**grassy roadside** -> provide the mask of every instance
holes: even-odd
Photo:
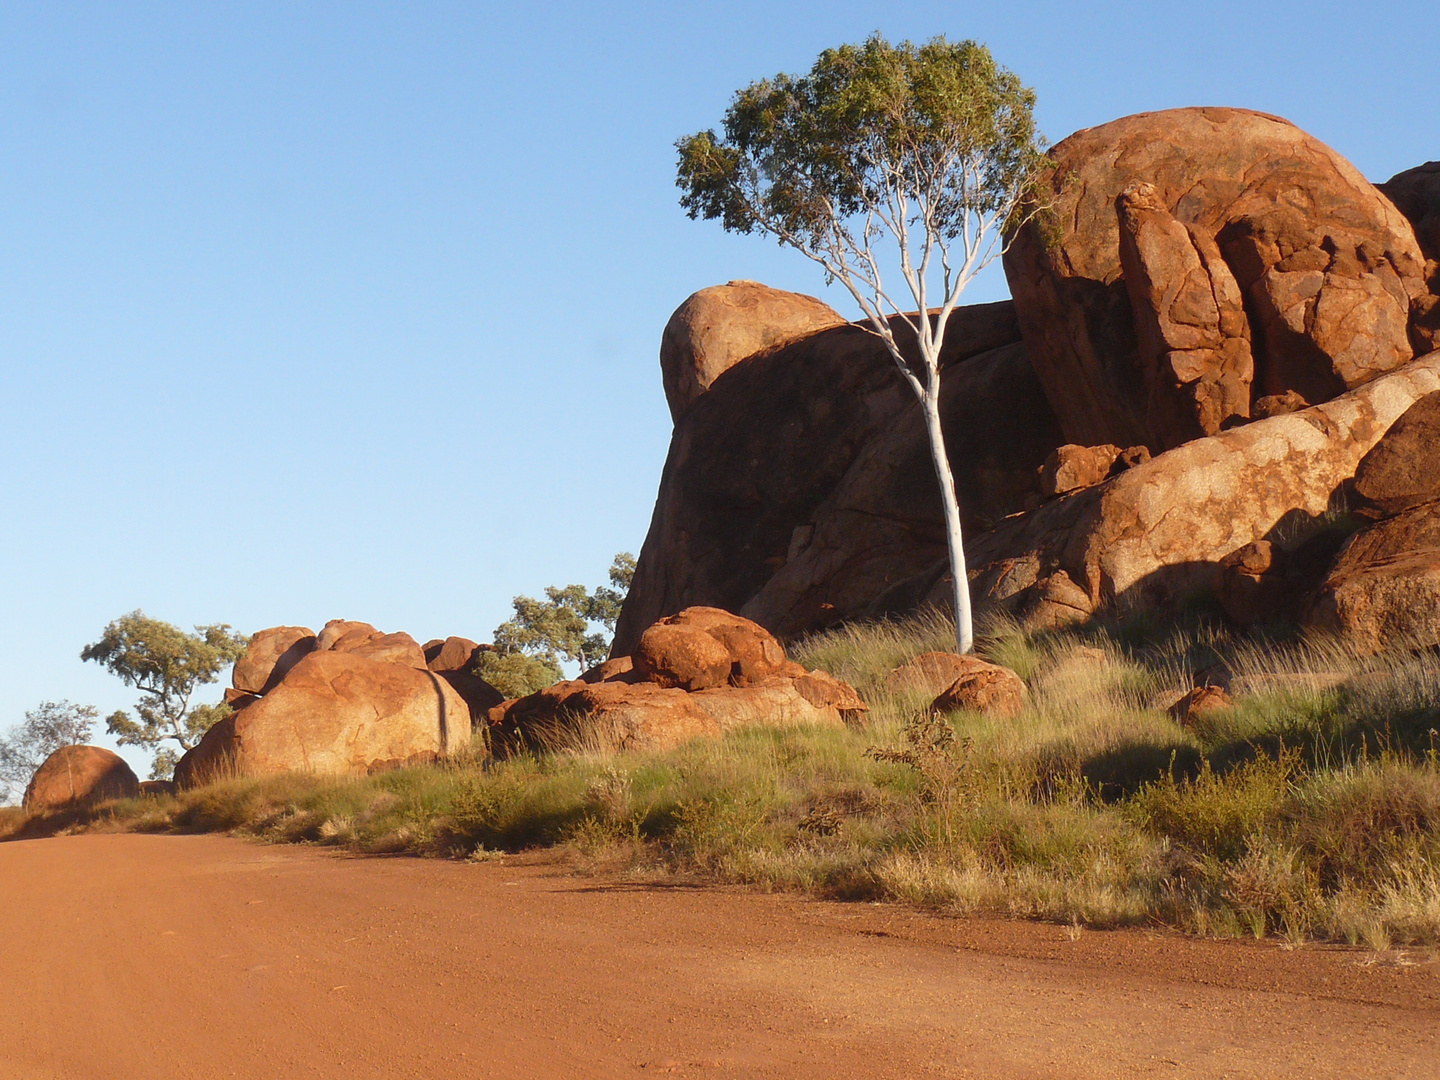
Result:
[[[753,729],[660,754],[613,753],[591,746],[501,762],[461,761],[343,781],[293,776],[229,781],[173,797],[114,803],[66,818],[33,821],[14,811],[0,815],[0,837],[89,828],[165,831],[232,831],[271,841],[328,844],[364,851],[476,858],[538,846],[558,847],[581,866],[648,876],[686,876],[841,897],[889,899],[957,912],[990,911],[1096,926],[1159,923],[1205,935],[1272,934],[1370,945],[1440,944],[1440,656],[1424,651],[1363,659],[1316,641],[1234,637],[1204,624],[1149,626],[1131,621],[1037,635],[997,623],[982,637],[982,652],[1020,672],[1031,688],[1030,706],[1014,721],[961,713],[941,722],[927,717],[925,692],[886,689],[884,676],[895,666],[950,639],[946,623],[922,619],[820,635],[796,646],[797,659],[851,681],[872,706],[865,729]],[[1229,676],[1236,705],[1183,729],[1165,711],[1200,671],[1221,666]]]

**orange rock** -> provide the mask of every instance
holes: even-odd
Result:
[[[1247,341],[1253,352],[1253,397],[1296,391],[1311,404],[1320,404],[1403,365],[1414,356],[1408,325],[1412,305],[1427,294],[1424,262],[1410,222],[1343,157],[1283,119],[1236,108],[1189,108],[1135,115],[1075,133],[1053,147],[1052,213],[1021,228],[1003,260],[1031,360],[1069,440],[1083,445],[1144,444],[1157,451],[1173,448],[1246,413]]]
[[[632,658],[634,670],[641,679],[658,686],[693,691],[719,686],[726,683],[730,675],[732,663],[731,653],[720,641],[699,627],[673,624],[663,621],[649,628],[641,637]]]
[[[1440,391],[1435,391],[1414,402],[1362,458],[1355,473],[1353,510],[1369,518],[1392,516],[1419,504],[1440,499]]]
[[[140,792],[139,782],[131,768],[118,755],[104,748],[85,745],[74,745],[59,748],[43,762],[30,781],[23,798],[23,806],[30,811],[44,811],[60,809],[77,804],[136,797]]]
[[[1188,728],[1203,720],[1208,715],[1233,708],[1233,702],[1229,694],[1223,687],[1215,685],[1204,685],[1193,688],[1169,708],[1169,714],[1181,725]]]
[[[886,687],[893,692],[914,689],[928,693],[932,698],[949,687],[963,674],[970,670],[974,659],[953,652],[933,651],[919,655],[909,662],[892,670],[886,678]]]
[[[429,670],[440,672],[460,671],[474,666],[476,653],[480,648],[478,643],[462,637],[452,636],[445,639],[429,642],[422,648]]]
[[[459,696],[439,675],[403,664],[374,660],[353,653],[325,650],[304,657],[276,688],[252,705],[215,725],[176,767],[176,780],[183,788],[228,774],[259,775],[292,771],[331,775],[363,775],[383,768],[449,756],[470,749],[470,711]]]
[[[756,622],[717,608],[698,606],[685,609],[677,614],[661,620],[658,625],[685,627],[700,630],[712,637],[726,649],[730,663],[727,680],[733,686],[758,685],[785,671],[787,662],[784,648],[770,632]]]
[[[663,385],[673,419],[677,420],[719,376],[739,362],[847,321],[837,312],[814,297],[774,289],[753,281],[732,281],[727,284],[703,289],[689,297],[672,315],[663,332],[660,350]]]
[[[1016,716],[1023,709],[1027,695],[1024,683],[1015,672],[1002,666],[992,664],[972,656],[963,656],[966,670],[931,703],[931,710],[945,712],[961,709],[974,710],[994,717],[1009,718]]]
[[[581,681],[592,684],[597,683],[617,682],[632,683],[643,681],[634,672],[632,659],[629,655],[609,659],[589,669],[580,676]]]
[[[429,670],[422,650],[413,637],[406,633],[377,634],[361,638],[361,632],[351,632],[336,642],[332,651],[351,654],[383,662],[394,663],[422,670]]]
[[[273,688],[297,662],[316,648],[316,635],[306,627],[280,626],[259,631],[252,636],[245,652],[235,665],[232,674],[232,685],[236,690],[252,694],[262,694]]]
[[[327,622],[318,636],[315,647],[316,651],[324,651],[332,649],[337,641],[347,634],[357,630],[367,631],[371,636],[376,635],[380,632],[370,624],[362,622],[338,619]]]
[[[1107,445],[1090,447],[1068,444],[1057,448],[1047,459],[1041,471],[1040,488],[1042,494],[1050,497],[1097,485],[1107,478],[1124,451],[1119,446]]]
[[[630,685],[614,682],[591,684],[572,679],[523,698],[505,702],[489,711],[491,748],[502,757],[524,749],[552,749],[587,744],[599,749],[628,750],[665,750],[696,737],[719,734],[722,727],[683,690],[646,683]]]

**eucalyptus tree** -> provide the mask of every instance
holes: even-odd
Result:
[[[243,654],[249,638],[235,633],[225,624],[198,626],[190,634],[169,623],[147,617],[138,610],[111,621],[98,641],[84,647],[80,659],[98,663],[142,694],[133,718],[126,710],[118,710],[107,718],[107,729],[120,744],[157,748],[154,765],[157,778],[166,778],[180,754],[173,748],[160,745],[171,740],[183,751],[193,748],[208,729],[232,711],[224,703],[191,705],[192,698],[200,686],[216,682],[222,672]]]
[[[890,44],[877,34],[863,43],[824,51],[806,76],[779,75],[738,90],[722,121],[723,135],[710,129],[678,140],[680,202],[692,218],[718,219],[727,231],[767,234],[807,256],[849,291],[921,405],[942,503],[954,587],[957,645],[962,654],[973,648],[973,628],[958,501],[941,427],[939,363],[949,318],[969,281],[1003,252],[1018,226],[1044,207],[1036,192],[1045,157],[1034,119],[1035,94],[974,41]],[[912,339],[919,360],[906,359],[905,338]],[[886,278],[896,267],[901,292]]]

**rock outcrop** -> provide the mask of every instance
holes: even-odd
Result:
[[[738,365],[722,374],[676,423],[651,524],[617,631],[613,655],[630,655],[650,624],[687,606],[706,605],[738,612],[783,635],[915,606],[916,578],[946,553],[940,502],[918,404],[877,338],[859,327],[841,325]],[[947,442],[956,471],[966,528],[977,529],[1039,501],[1038,468],[1063,440],[1025,353],[1010,303],[957,308],[947,328],[941,403]]]
[[[331,649],[306,655],[276,687],[255,702],[212,727],[176,767],[175,779],[182,788],[231,775],[262,775],[289,771],[329,775],[363,775],[385,768],[434,760],[468,750],[472,742],[469,708],[449,684],[435,674],[409,665]]]
[[[672,417],[675,422],[718,377],[739,362],[777,349],[827,328],[843,324],[846,320],[829,306],[811,296],[774,289],[757,282],[741,280],[700,290],[687,299],[672,315],[661,336],[660,359],[664,389]]]
[[[140,783],[128,764],[116,754],[104,748],[86,745],[73,745],[59,748],[43,762],[32,778],[23,796],[23,807],[33,812],[44,812],[111,799],[133,798],[140,794]]]
[[[1144,445],[1157,452],[1246,419],[1256,398],[1296,393],[1309,404],[1320,404],[1404,364],[1415,355],[1408,330],[1412,311],[1427,294],[1423,260],[1409,221],[1341,156],[1282,119],[1240,109],[1194,108],[1136,115],[1078,132],[1055,146],[1050,208],[1021,230],[1004,261],[1031,360],[1070,443]]]
[[[787,659],[779,641],[754,622],[715,608],[693,607],[646,629],[634,657],[614,658],[576,680],[562,682],[524,698],[507,701],[490,710],[488,731],[492,751],[503,756],[521,749],[584,745],[611,749],[664,750],[700,736],[713,736],[748,725],[842,724],[857,719],[867,708],[851,686],[822,671],[809,671]]]
[[[1343,507],[1345,487],[1362,459],[1400,415],[1422,397],[1440,388],[1440,353],[1434,353],[1320,406],[1250,424],[1182,445],[1096,486],[1066,496],[975,536],[967,546],[972,592],[978,604],[998,603],[1023,613],[1042,602],[1055,574],[1063,573],[1089,610],[1123,597],[1166,607],[1213,587],[1217,565],[1230,553],[1283,529]],[[935,569],[934,602],[944,601],[943,564]]]
[[[1440,348],[1440,161],[1435,161],[1397,174],[1379,188],[1411,222],[1426,262],[1425,270],[1429,294],[1418,302],[1412,316],[1412,341],[1418,354]]]

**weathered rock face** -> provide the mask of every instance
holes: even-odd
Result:
[[[846,322],[841,315],[815,297],[779,290],[751,281],[732,281],[725,285],[706,288],[692,295],[673,313],[662,334],[660,357],[664,389],[673,420],[677,420],[717,377],[741,361]]]
[[[717,736],[722,730],[718,722],[695,701],[700,696],[652,684],[584,683],[578,680],[557,684],[534,695],[491,709],[491,750],[502,757],[522,749],[547,749],[564,744],[593,742],[597,749],[634,750],[666,750],[700,736]]]
[[[1411,507],[1440,498],[1440,391],[1423,396],[1407,409],[1360,462],[1355,475],[1353,509],[1359,514],[1373,518],[1392,516]]]
[[[315,648],[316,638],[314,632],[304,627],[281,626],[259,631],[252,636],[245,654],[236,662],[232,674],[232,685],[235,690],[248,694],[263,694],[278,684],[296,663]]]
[[[886,688],[893,692],[916,690],[926,693],[933,698],[949,687],[972,667],[968,658],[952,652],[932,651],[917,656],[911,661],[892,670],[886,678]]]
[[[652,623],[687,606],[706,605],[739,612],[781,635],[893,610],[907,610],[920,600],[912,582],[946,553],[940,501],[918,405],[876,337],[857,327],[841,325],[727,370],[676,424],[652,520],[611,654],[629,655]],[[966,463],[956,473],[965,527],[976,529],[1039,500],[1037,469],[1062,438],[1019,339],[1009,302],[956,309],[947,328],[941,402],[951,460]]]
[[[1248,418],[1254,369],[1248,323],[1239,286],[1210,234],[1177,221],[1150,182],[1138,181],[1123,189],[1117,200],[1119,219],[1119,256],[1136,332],[1136,356],[1142,380],[1143,399],[1151,430],[1171,434],[1165,445],[1213,434],[1236,421]]]
[[[1306,620],[1311,627],[1342,634],[1349,646],[1361,652],[1378,652],[1388,647],[1422,647],[1440,644],[1440,502],[1428,502],[1364,528],[1342,550]]]
[[[1229,694],[1223,687],[1215,685],[1203,685],[1195,687],[1178,700],[1168,711],[1171,717],[1184,727],[1192,727],[1219,713],[1227,711],[1233,707],[1233,701]]]
[[[307,655],[264,697],[211,728],[197,747],[186,754],[177,766],[175,778],[182,788],[228,774],[253,775],[292,771],[333,775],[363,775],[377,769],[453,755],[470,748],[470,712],[461,697],[438,675],[401,663],[388,662],[332,649]]]
[[[362,629],[356,629],[342,636],[331,648],[336,652],[347,653],[382,662],[395,663],[422,670],[427,670],[427,665],[422,649],[411,635],[401,632],[387,634],[369,633]]]
[[[1138,446],[1125,449],[1112,445],[1089,447],[1067,444],[1056,448],[1046,460],[1041,470],[1040,483],[1041,494],[1047,497],[1064,494],[1099,484],[1112,475],[1150,459],[1151,455],[1146,447]]]
[[[1201,108],[1142,114],[1076,133],[1054,147],[1053,211],[1023,228],[1004,259],[1030,358],[1070,442],[1170,448],[1249,416],[1253,399],[1295,391],[1310,404],[1322,403],[1408,361],[1414,352],[1409,335],[1410,310],[1426,297],[1423,262],[1409,222],[1342,157],[1282,119],[1244,110]]]
[[[140,793],[140,783],[128,764],[116,754],[104,748],[85,745],[73,745],[59,748],[43,762],[30,781],[23,798],[24,808],[36,812],[62,809],[69,806],[106,800],[138,797]]]
[[[1377,186],[1411,222],[1425,258],[1432,261],[1440,260],[1440,161],[1433,161],[1397,174],[1385,183]]]
[[[972,592],[978,604],[998,603],[1024,612],[1043,602],[1045,588],[1062,572],[1091,608],[1120,597],[1144,598],[1162,607],[1212,587],[1217,563],[1236,549],[1272,536],[1279,525],[1320,517],[1343,501],[1343,488],[1366,453],[1414,402],[1440,387],[1440,353],[1432,354],[1321,406],[1253,423],[1175,448],[1100,485],[1060,499],[975,536],[967,546]],[[947,593],[939,566],[932,601],[942,603]]]

